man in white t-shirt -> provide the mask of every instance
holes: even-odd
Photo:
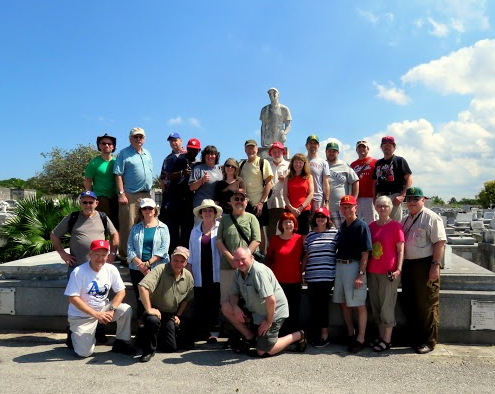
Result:
[[[127,304],[122,303],[125,296],[125,286],[116,267],[110,264],[106,264],[109,255],[110,247],[107,240],[95,240],[90,244],[89,261],[75,268],[71,275],[64,294],[69,297],[68,319],[70,326],[70,339],[66,345],[74,350],[81,357],[88,357],[93,354],[96,340],[95,335],[97,323],[106,324],[112,321],[117,321],[116,338],[112,348],[112,352],[134,355],[135,351],[131,345],[131,328],[132,308]],[[113,300],[107,300],[111,288],[115,294]]]
[[[329,178],[330,173],[329,172],[328,164],[326,160],[318,156],[319,145],[319,138],[315,135],[307,136],[306,147],[308,153],[307,157],[309,162],[310,168],[314,183],[314,193],[311,210],[313,214],[318,209],[322,207],[329,209],[329,197],[330,193]]]

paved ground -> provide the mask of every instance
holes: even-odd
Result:
[[[221,349],[221,344],[211,345],[199,345],[196,350],[182,353],[168,354],[159,353],[148,363],[142,364],[132,357],[111,353],[109,346],[97,346],[95,355],[86,359],[77,358],[64,344],[64,335],[51,333],[4,333],[0,334],[0,373],[2,384],[2,394],[17,393],[195,393],[417,393],[495,393],[495,346],[439,345],[431,354],[419,356],[406,348],[394,348],[388,353],[379,355],[367,349],[357,355],[350,355],[342,345],[331,345],[322,349],[309,348],[305,354],[286,353],[268,359],[254,359]]]

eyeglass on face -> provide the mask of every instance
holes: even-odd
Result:
[[[406,197],[406,202],[416,202],[420,201],[422,197],[417,196],[413,196],[411,197]]]
[[[243,202],[245,201],[245,197],[234,197],[234,201],[237,202]]]
[[[87,205],[93,205],[94,203],[94,201],[81,201],[82,204]]]
[[[390,207],[387,205],[377,205],[377,209],[387,209]]]
[[[323,215],[316,215],[315,218],[318,219],[326,219],[327,217]]]
[[[213,208],[203,208],[202,210],[201,208],[201,213],[209,212],[214,213],[215,211],[215,209]]]
[[[234,166],[230,164],[226,164],[225,167],[226,168],[236,168]]]
[[[100,142],[100,145],[104,145],[107,146],[105,145],[112,146],[113,146],[113,143],[111,142]]]
[[[144,136],[142,135],[134,135],[133,138],[136,139],[144,139]]]
[[[144,210],[154,210],[154,208],[152,207],[144,207],[140,209]]]

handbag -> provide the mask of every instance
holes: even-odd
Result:
[[[232,213],[230,213],[230,215],[231,219],[237,230],[240,235],[246,243],[249,246],[250,242],[245,234],[242,230]],[[257,250],[253,254],[254,259],[258,262],[265,264],[266,264],[266,256],[262,253]]]

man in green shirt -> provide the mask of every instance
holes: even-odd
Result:
[[[116,151],[116,138],[105,133],[105,135],[97,137],[97,147],[101,155],[96,157],[89,162],[85,170],[84,188],[94,192],[98,198],[98,202],[97,210],[106,213],[110,218],[117,230],[119,228],[118,217],[118,199],[115,178],[113,173],[115,158],[112,153]]]
[[[167,352],[177,351],[176,329],[180,327],[180,334],[186,348],[192,348],[194,343],[187,323],[182,316],[188,304],[194,298],[194,281],[190,272],[185,269],[188,262],[189,252],[187,248],[178,246],[173,252],[171,262],[166,264],[162,264],[152,270],[139,284],[139,292],[141,301],[145,309],[143,319],[145,323],[144,330],[144,337],[142,341],[143,353],[139,362],[148,362],[154,355],[157,348],[162,349]]]

